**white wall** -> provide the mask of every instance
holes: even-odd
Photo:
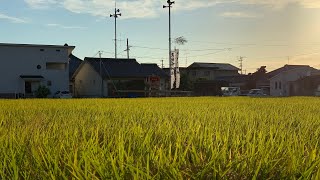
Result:
[[[101,78],[100,76],[88,62],[82,62],[84,63],[81,68],[77,75],[75,77],[75,95],[81,97],[101,97]],[[103,97],[107,97],[108,94],[107,81],[104,80],[103,85],[104,86],[103,91]]]
[[[309,76],[313,70],[312,68],[308,67],[301,67],[303,68],[298,68],[287,71],[285,71],[270,79],[270,95],[273,96],[287,96],[291,95],[289,93],[290,91],[289,82],[298,80],[299,79],[306,76]],[[281,88],[280,90],[279,85],[281,82]],[[276,89],[276,81],[278,86]]]
[[[67,47],[30,46],[16,46],[8,45],[10,46],[1,45],[0,48],[0,89],[0,93],[25,93],[24,80],[20,78],[20,75],[37,75],[45,77],[40,84],[47,85],[47,81],[51,81],[53,85],[49,87],[52,93],[53,93],[59,90],[68,90],[69,86],[69,78],[68,73],[69,69],[68,64],[65,70],[46,70],[46,62],[53,62],[68,63],[69,58],[68,49]],[[37,65],[41,65],[41,69],[37,69]],[[45,51],[40,51],[41,48]]]

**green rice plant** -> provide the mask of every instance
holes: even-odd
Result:
[[[226,98],[209,97],[205,98],[161,98],[139,99],[83,99],[61,100],[40,99],[26,100],[0,100],[0,179],[316,179],[320,179],[320,102],[318,98],[256,98],[238,97]]]

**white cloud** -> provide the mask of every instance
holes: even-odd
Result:
[[[107,17],[111,12],[114,8],[114,0],[24,0],[28,5],[33,8],[41,8],[60,7],[72,12],[77,13],[82,13],[89,14],[94,16]],[[175,0],[175,4],[173,5],[174,11],[180,11],[193,10],[201,8],[205,8],[214,6],[218,4],[232,3],[237,4],[248,4],[259,5],[269,7],[275,9],[280,9],[290,4],[297,4],[303,7],[308,8],[320,8],[320,0]],[[166,0],[117,0],[117,6],[123,14],[122,18],[150,18],[158,16],[162,12],[166,12],[162,9],[162,5],[166,4]]]
[[[14,23],[27,23],[29,22],[25,19],[15,17],[9,16],[5,14],[0,13],[0,21],[2,19],[7,20]]]
[[[231,18],[254,18],[258,17],[257,15],[244,12],[225,12],[219,15],[221,16]]]
[[[67,26],[59,24],[51,23],[45,25],[48,27],[54,27],[64,29],[85,29],[88,27],[76,26]]]

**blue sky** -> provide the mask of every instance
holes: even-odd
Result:
[[[244,70],[251,72],[263,65],[267,65],[267,69],[271,70],[286,64],[307,64],[320,69],[320,1],[316,0],[193,0],[177,0],[173,6],[172,21],[172,38],[183,36],[188,40],[187,44],[180,46],[180,65],[184,66],[196,62],[230,63],[238,67],[237,58],[244,55]],[[1,42],[8,43],[61,44],[67,43],[76,46],[74,54],[80,58],[96,56],[99,50],[104,51],[103,57],[114,57],[114,19],[109,17],[114,9],[114,1],[108,0],[0,0],[0,32]],[[131,45],[130,57],[136,57],[140,63],[156,63],[160,65],[162,59],[168,67],[168,9],[161,8],[167,1],[151,0],[117,0],[117,5],[123,15],[118,20],[118,57],[126,57],[126,37]]]

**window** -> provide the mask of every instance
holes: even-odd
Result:
[[[79,84],[82,84],[82,80],[79,80]]]
[[[40,51],[44,51],[44,49],[40,49]]]
[[[279,83],[279,89],[283,88],[282,87],[282,85],[280,81]]]
[[[47,86],[52,86],[52,81],[47,81]]]
[[[205,71],[204,74],[206,76],[210,76],[210,71]]]
[[[41,65],[37,65],[37,69],[41,69]]]
[[[279,88],[278,87],[278,83],[276,81],[275,83],[275,89]]]
[[[62,50],[57,49],[56,52],[60,52]]]
[[[93,80],[93,85],[95,85],[95,80]]]
[[[66,70],[67,68],[67,64],[65,63],[51,62],[47,62],[46,65],[46,69],[49,70]]]

